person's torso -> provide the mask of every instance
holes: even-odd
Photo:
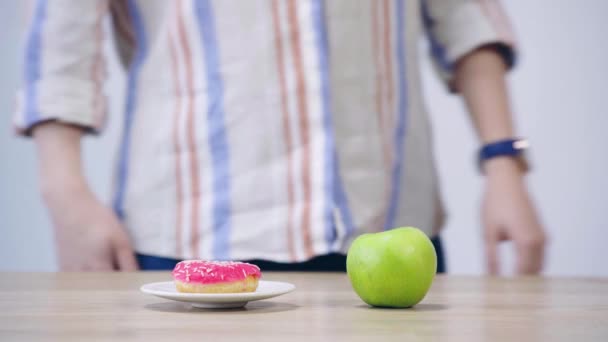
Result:
[[[206,1],[122,0],[112,2],[113,24],[121,56],[128,69],[128,93],[126,97],[124,136],[118,165],[116,205],[131,232],[137,252],[180,258],[229,259],[268,259],[276,261],[297,261],[334,251],[344,252],[356,235],[403,225],[415,225],[431,235],[436,227],[438,202],[428,123],[421,99],[418,71],[419,1],[355,1],[349,0],[249,1],[227,0]]]

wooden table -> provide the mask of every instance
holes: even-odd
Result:
[[[222,341],[233,340],[254,342],[275,341],[403,341],[407,339],[465,341],[608,341],[608,279],[559,279],[525,278],[509,279],[474,277],[438,276],[425,300],[413,309],[373,309],[362,303],[351,289],[346,276],[342,274],[294,273],[264,274],[266,280],[283,280],[297,284],[296,292],[269,300],[251,303],[244,309],[218,311],[195,309],[186,304],[169,301],[140,293],[138,288],[144,283],[171,279],[167,273],[0,273],[0,341],[33,341],[40,340],[79,341],[117,340],[174,341]]]

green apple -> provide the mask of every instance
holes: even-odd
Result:
[[[372,306],[405,308],[414,306],[423,299],[430,287],[436,273],[437,259],[434,247],[427,235],[417,228],[411,227],[404,227],[378,233],[364,234],[355,239],[348,252],[347,259],[347,272],[352,285],[358,296],[366,303]]]

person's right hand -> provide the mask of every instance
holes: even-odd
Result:
[[[55,230],[57,255],[60,269],[66,271],[109,271],[113,270],[128,271],[136,270],[138,268],[128,235],[113,211],[101,203],[90,190],[84,189],[69,191],[45,196],[46,203],[50,211]]]
[[[34,127],[32,133],[36,143],[39,159],[40,188],[51,216],[55,229],[57,252],[60,269],[67,271],[84,271],[135,270],[138,266],[127,234],[115,214],[98,200],[88,186],[82,169],[80,140],[84,131],[80,127],[49,120]]]

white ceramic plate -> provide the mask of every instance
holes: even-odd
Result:
[[[247,293],[227,293],[215,294],[193,293],[179,293],[172,281],[151,283],[143,285],[140,289],[143,293],[154,295],[163,298],[192,304],[192,306],[200,308],[238,308],[243,307],[250,301],[254,301],[266,299],[282,295],[290,292],[296,289],[294,285],[286,282],[268,281],[260,280],[256,291]]]

